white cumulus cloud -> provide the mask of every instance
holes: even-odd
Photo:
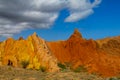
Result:
[[[0,36],[4,37],[8,37],[12,36],[17,33],[19,33],[24,30],[26,29],[43,28],[49,28],[55,21],[58,17],[61,10],[66,9],[68,9],[70,13],[70,14],[65,20],[65,22],[74,22],[82,19],[85,18],[93,13],[94,13],[93,8],[97,6],[101,3],[101,0],[95,0],[92,2],[89,0],[0,0]]]

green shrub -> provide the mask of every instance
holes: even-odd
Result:
[[[45,72],[46,71],[46,67],[42,66],[40,66],[40,71]]]
[[[60,67],[62,70],[66,69],[66,66],[64,64],[59,63],[57,64],[59,68]]]
[[[73,70],[75,72],[87,72],[87,69],[82,65]]]
[[[29,65],[29,61],[22,61],[21,64],[23,68],[25,68]]]
[[[109,78],[109,80],[120,80],[120,79],[113,77],[115,78]]]

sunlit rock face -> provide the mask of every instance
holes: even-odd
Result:
[[[16,67],[22,67],[32,69],[43,69],[43,68],[47,71],[51,72],[55,72],[59,70],[59,68],[57,66],[57,59],[53,56],[52,55],[46,44],[45,40],[42,39],[35,34],[37,33],[34,33],[34,34],[30,36],[25,40],[22,38],[18,39],[20,40],[15,40],[11,38],[9,38],[5,41],[0,44],[0,49],[1,59],[0,59],[3,65],[8,65]]]
[[[90,39],[91,40],[87,40],[81,37],[83,36],[77,31],[79,30],[75,30],[73,34],[72,34],[68,40],[64,41],[51,42],[47,42],[47,44],[52,52],[57,58],[61,63],[71,63],[73,68],[77,68],[78,66],[83,65],[87,68],[90,73],[95,73],[99,74],[103,76],[109,76],[118,75],[120,72],[120,44],[117,43],[119,42],[116,42],[108,40],[108,42],[104,42],[104,46],[102,40],[97,40],[97,41]],[[114,52],[113,54],[115,55],[110,54],[111,51],[112,54],[112,50]],[[120,38],[118,39],[117,37],[117,41],[119,41],[120,43]],[[109,49],[111,50],[110,52]],[[106,46],[108,47],[105,47]],[[114,47],[116,48],[113,48]]]
[[[106,39],[96,40],[97,42],[100,46],[99,45],[100,49],[103,49],[101,50],[105,51],[110,54],[116,55],[120,55],[120,36],[116,36],[118,37],[104,38]]]
[[[120,74],[120,37],[107,38],[99,40],[92,40],[94,39],[87,40],[83,38],[80,32],[76,29],[75,30],[68,40],[63,41],[49,42],[48,42],[41,38],[36,35],[38,34],[35,33],[28,37],[26,40],[21,37],[17,40],[11,39],[13,38],[8,38],[8,39],[0,43],[0,65],[8,65],[16,67],[21,67],[30,69],[45,70],[49,72],[54,72],[59,71],[58,65],[56,64],[61,63],[68,63],[70,64],[72,69],[74,69],[80,66],[80,65],[84,65],[86,69],[87,67],[88,72],[93,73],[99,74],[103,76],[112,76]]]

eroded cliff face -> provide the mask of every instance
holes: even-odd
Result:
[[[51,52],[48,48],[46,44],[45,40],[42,39],[37,36],[35,32],[34,34],[30,36],[25,40],[22,38],[18,39],[20,40],[15,40],[11,38],[8,39],[0,44],[0,52],[1,56],[0,57],[2,58],[0,58],[2,65],[10,65],[16,67],[22,67],[32,69],[45,69],[47,71],[51,72],[55,72],[59,70],[58,66],[57,65],[57,59],[53,56],[52,56]]]
[[[104,47],[100,47],[102,46],[100,41],[95,41],[91,39],[89,40],[87,40],[81,37],[83,36],[77,31],[79,30],[75,30],[73,34],[71,35],[69,39],[65,41],[51,42],[47,42],[47,44],[52,52],[57,58],[60,62],[64,63],[68,62],[66,63],[71,63],[73,68],[77,68],[78,66],[83,65],[87,68],[89,72],[94,73],[94,72],[104,76],[109,76],[118,75],[120,72],[120,55],[112,55],[108,53],[110,47],[111,49],[110,45],[106,50]],[[118,45],[116,48],[119,52],[120,51],[120,47],[119,46],[120,46],[117,42],[112,41],[114,42],[110,44],[114,44],[114,43]],[[109,44],[105,42],[107,46]],[[112,50],[114,50],[113,47]],[[113,54],[115,54],[114,52]]]

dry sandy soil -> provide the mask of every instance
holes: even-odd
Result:
[[[103,78],[98,76],[94,74],[88,74],[87,72],[83,72],[77,73],[67,70],[69,71],[64,71],[53,73],[42,72],[40,71],[34,70],[30,70],[19,68],[15,68],[8,66],[0,66],[0,80],[120,80],[120,79],[116,78],[118,79],[113,78],[115,79],[111,78]]]

